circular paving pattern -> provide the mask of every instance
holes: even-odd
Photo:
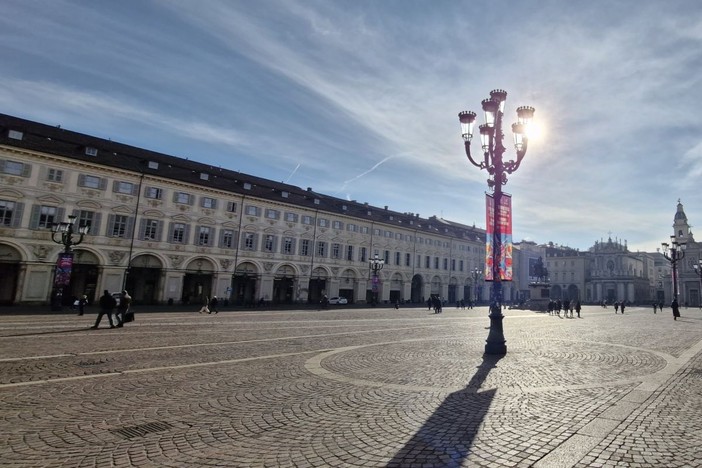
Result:
[[[546,339],[508,342],[508,355],[501,358],[490,356],[482,357],[484,341],[467,342],[463,339],[448,340],[416,340],[342,348],[317,355],[306,362],[307,370],[321,377],[357,385],[379,386],[416,391],[482,391],[499,388],[501,392],[546,390],[628,383],[640,377],[658,372],[666,366],[667,362],[664,357],[643,349],[597,342],[578,342]]]

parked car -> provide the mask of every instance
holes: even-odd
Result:
[[[329,304],[343,305],[348,304],[348,300],[346,298],[342,297],[333,297],[329,299]]]

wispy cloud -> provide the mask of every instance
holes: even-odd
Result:
[[[471,166],[465,158],[457,120],[458,110],[477,110],[490,90],[499,87],[509,91],[505,120],[509,126],[518,105],[534,105],[539,123],[547,126],[546,139],[532,144],[520,170],[511,176],[505,189],[515,195],[515,237],[543,238],[585,248],[605,225],[636,246],[667,235],[677,198],[683,198],[691,220],[702,219],[702,197],[695,185],[702,172],[698,102],[702,99],[699,73],[702,45],[702,23],[695,0],[564,4],[556,1],[510,5],[484,0],[472,2],[345,2],[324,0],[247,2],[209,0],[204,7],[188,0],[120,3],[9,1],[0,20],[0,59],[5,65],[0,83],[0,104],[5,112],[54,123],[74,123],[79,131],[108,129],[113,139],[128,140],[138,132],[142,146],[182,154],[278,180],[293,181],[319,191],[428,215],[440,213],[459,222],[484,224],[485,172]]]

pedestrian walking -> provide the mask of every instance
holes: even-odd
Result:
[[[617,314],[619,309],[619,302],[617,301],[615,301],[614,306],[615,310],[615,314]]]
[[[202,314],[210,314],[209,303],[209,298],[207,297],[205,297],[204,303],[202,307],[200,308],[199,313]]]
[[[87,304],[88,300],[87,299],[87,295],[82,295],[79,300],[78,309],[78,315],[80,316],[84,315],[84,309]]]
[[[575,305],[575,310],[577,314],[578,318],[581,318],[580,314],[581,308],[581,304],[579,300],[578,300]]]
[[[653,304],[653,309],[655,315],[657,311],[657,304],[655,301]]]
[[[100,323],[103,316],[107,315],[110,325],[110,329],[115,327],[112,320],[112,312],[116,306],[116,300],[110,294],[108,290],[104,290],[104,294],[101,297],[99,301],[100,310],[97,317],[96,321],[94,325],[91,329],[97,329]]]
[[[213,296],[211,300],[209,302],[209,307],[210,313],[212,313],[217,314],[218,312],[218,301],[219,303],[217,296]]]
[[[431,296],[427,301],[428,309],[429,310],[431,310],[433,305],[433,301]]]
[[[127,315],[129,311],[132,299],[126,290],[122,290],[120,297],[120,301],[117,307],[117,316],[116,314],[117,322],[117,327],[123,327],[125,321],[132,321],[127,319]]]
[[[622,301],[620,305],[621,313],[624,314],[625,309],[626,301]]]
[[[679,306],[677,299],[674,299],[671,304],[672,313],[673,313],[674,320],[677,320],[678,317],[680,317]]]

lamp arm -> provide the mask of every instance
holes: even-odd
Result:
[[[56,235],[57,233],[52,231],[52,236],[51,234],[52,241],[56,243],[57,244],[62,244],[62,241],[60,240],[56,240]]]
[[[85,235],[84,233],[81,233],[80,232],[78,241],[73,243],[73,245],[77,245],[81,244],[84,239]]]
[[[465,141],[464,143],[466,154],[470,162],[475,166],[481,169],[485,168],[482,164],[476,163],[474,159],[472,157],[470,150],[470,143],[469,141]]]

